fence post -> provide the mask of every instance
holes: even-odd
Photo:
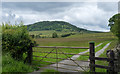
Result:
[[[28,62],[31,66],[32,62],[32,44],[30,44],[30,47],[28,53]]]
[[[58,52],[56,47],[56,62],[57,72],[58,70]]]
[[[90,58],[90,65],[89,63],[90,67],[90,72],[95,72],[95,51],[94,42],[90,42],[89,44],[90,50],[90,55],[89,60]]]
[[[110,52],[110,58],[109,65],[110,69],[107,71],[112,74],[114,73],[114,51],[112,49]]]

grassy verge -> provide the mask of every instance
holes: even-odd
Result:
[[[23,63],[23,61],[17,61],[12,58],[11,57],[9,54],[4,54],[2,58],[2,72],[31,72],[35,69],[31,68],[33,67],[26,64]]]

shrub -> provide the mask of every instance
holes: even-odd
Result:
[[[35,38],[35,35],[29,35],[33,38]]]
[[[28,30],[27,32],[27,27],[25,26],[21,23],[18,25],[12,25],[5,23],[7,24],[2,24],[2,48],[3,52],[10,52],[11,56],[15,59],[19,60],[23,58],[23,53],[26,53],[28,51],[31,44],[34,45],[34,42],[29,35]]]
[[[36,35],[36,38],[41,38],[40,35]]]
[[[71,35],[75,35],[75,33],[67,33],[69,34],[64,34],[60,36],[62,37],[67,37]]]
[[[56,32],[55,31],[52,35],[52,38],[57,38],[58,36]]]

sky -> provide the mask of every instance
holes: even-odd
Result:
[[[15,22],[18,23],[21,21],[23,21],[25,25],[31,24],[36,22],[45,21],[65,21],[70,23],[78,27],[94,31],[102,31],[107,32],[109,31],[108,22],[109,18],[113,16],[114,14],[118,13],[118,2],[2,2],[2,22],[8,22],[8,21],[12,22],[13,25]]]

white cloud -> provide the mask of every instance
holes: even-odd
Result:
[[[4,15],[7,17],[10,15],[7,13]]]
[[[57,5],[57,6],[57,8],[55,8],[56,5],[52,4],[54,5],[50,7],[47,10],[48,6],[46,6],[46,8],[43,6],[38,5],[37,8],[36,7],[34,11],[33,7],[34,8],[33,6],[32,9],[26,7],[24,7],[28,9],[26,9],[20,10],[22,9],[18,6],[19,8],[18,9],[16,8],[12,10],[13,9],[8,8],[4,8],[3,11],[7,13],[5,18],[5,16],[4,15],[4,20],[12,20],[12,21],[19,20],[17,21],[23,20],[23,21],[26,25],[29,24],[41,21],[55,21],[53,20],[60,21],[65,21],[70,22],[70,23],[79,27],[89,29],[87,30],[102,31],[108,31],[109,29],[107,25],[108,23],[108,19],[113,15],[118,12],[117,11],[117,10],[112,11],[108,10],[103,10],[109,8],[109,1],[108,3],[106,2],[103,4],[107,4],[107,7],[101,6],[101,3],[91,2],[80,3],[82,2],[78,3],[71,3],[66,6],[66,5],[62,3],[63,5],[61,10],[61,7]],[[114,5],[118,3],[113,3],[113,8],[117,6]],[[40,10],[39,7],[40,6],[40,9],[41,7],[43,11]],[[46,4],[50,6],[49,4],[50,3]],[[8,11],[12,11],[11,13]],[[8,18],[9,16],[9,19]]]

